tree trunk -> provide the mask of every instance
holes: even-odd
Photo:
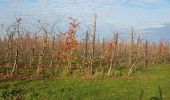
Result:
[[[111,59],[110,62],[110,66],[108,72],[108,76],[110,76],[110,73],[113,66],[113,64],[115,69],[116,65],[116,53],[118,41],[118,33],[114,34],[114,47],[112,53]],[[113,62],[113,60],[114,60],[114,61]]]
[[[19,52],[20,46],[20,19],[18,19],[16,20],[17,24],[16,30],[17,28],[16,32],[17,30],[16,34],[17,32],[16,36],[17,35],[16,41],[17,39],[17,46],[15,56],[14,64],[13,68],[11,72],[11,77],[12,77],[14,72],[15,72],[16,69],[17,71],[18,63],[19,57],[18,59],[19,55],[20,50]]]

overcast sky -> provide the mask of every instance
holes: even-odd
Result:
[[[97,17],[97,33],[100,34],[100,37],[109,37],[114,32],[120,32],[124,38],[127,38],[125,33],[127,33],[130,31],[130,27],[133,26],[135,30],[139,34],[141,34],[143,39],[157,40],[161,39],[170,40],[170,0],[0,0],[0,24],[8,24],[14,22],[16,17],[20,16],[25,24],[30,23],[35,23],[39,19],[52,24],[56,21],[62,18],[60,22],[57,27],[63,31],[67,30],[68,21],[68,17],[72,16],[80,20],[81,24],[80,32],[85,32],[87,26],[91,25],[93,22],[93,17],[96,13]]]

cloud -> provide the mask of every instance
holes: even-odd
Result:
[[[148,3],[159,3],[163,0],[130,0],[128,1],[135,2]]]
[[[0,14],[1,12],[0,20],[0,24],[3,23],[10,23],[14,21],[16,17],[21,16],[24,20],[25,23],[32,23],[32,22],[37,20],[38,19],[44,20],[50,24],[54,22],[59,18],[63,16],[65,16],[59,24],[62,29],[67,28],[68,20],[67,18],[70,16],[74,16],[79,19],[82,23],[80,28],[85,30],[87,24],[93,24],[93,18],[94,14],[97,14],[97,31],[101,33],[112,33],[112,31],[117,31],[124,32],[126,31],[132,26],[136,27],[143,31],[145,31],[141,29],[151,28],[152,27],[159,26],[161,22],[162,23],[170,22],[169,18],[170,16],[168,13],[170,9],[170,3],[168,3],[164,0],[0,0]],[[152,24],[147,24],[149,23],[154,23]],[[149,31],[148,29],[147,32]]]
[[[163,23],[165,24],[161,24],[157,26],[154,26],[141,30],[144,35],[145,38],[149,38],[153,40],[157,40],[157,41],[161,39],[165,40],[166,41],[170,41],[170,23]]]
[[[166,4],[167,3],[163,0],[128,0],[124,3],[125,5],[126,6],[133,7],[147,9],[154,9],[158,8],[162,6],[162,4]]]
[[[145,32],[149,31],[155,33],[166,34],[170,34],[170,23],[164,23],[166,24],[161,24],[158,26],[153,26],[149,28],[144,29],[144,31],[147,31]]]

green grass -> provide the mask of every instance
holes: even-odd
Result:
[[[162,65],[158,68],[159,67],[149,67],[142,71],[141,70],[137,71],[134,75],[130,77],[120,78],[87,78],[60,78],[56,77],[48,78],[23,79],[18,79],[6,81],[1,81],[0,84],[0,100],[4,97],[8,97],[8,99],[19,99],[24,100],[22,99],[31,100],[40,100],[44,99],[49,100],[139,100],[140,96],[142,97],[142,100],[149,100],[152,98],[156,98],[152,100],[160,100],[160,91],[161,91],[163,100],[170,100],[170,65]],[[159,88],[160,85],[161,90]]]

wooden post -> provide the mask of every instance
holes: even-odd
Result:
[[[145,41],[145,45],[144,56],[144,68],[146,68],[148,64],[148,58],[147,60],[148,52],[148,41]]]
[[[87,69],[86,73],[90,74],[88,73],[90,73],[89,70],[88,57],[88,49],[89,43],[88,45],[89,37],[89,30],[87,30],[85,38],[85,43],[84,54],[83,63],[83,67],[85,67],[86,65]]]
[[[51,50],[52,48],[51,59],[49,67],[52,67],[53,66],[53,62],[55,57],[55,37],[54,35],[52,42],[52,46]]]
[[[133,59],[134,55],[133,56],[134,52],[134,36],[133,27],[130,29],[132,29],[131,36],[130,46],[129,59],[129,65],[130,67],[133,63]]]
[[[94,28],[93,35],[92,48],[92,52],[93,58],[95,56],[94,52],[95,54],[95,44],[96,32],[96,14],[94,17]]]
[[[100,57],[100,69],[102,66],[102,61],[104,57],[104,51],[105,41],[103,37],[102,49]]]
[[[131,36],[130,47],[129,60],[129,65],[130,69],[129,70],[128,75],[131,75],[133,73],[133,69],[138,61],[138,58],[136,57],[137,55],[136,56],[136,51],[134,43],[134,37],[133,26],[132,28]]]
[[[91,58],[92,60],[90,68],[90,74],[92,74],[93,67],[95,54],[95,45],[96,31],[96,20],[97,16],[95,14],[94,19],[94,28],[93,33],[92,46],[92,57]]]

